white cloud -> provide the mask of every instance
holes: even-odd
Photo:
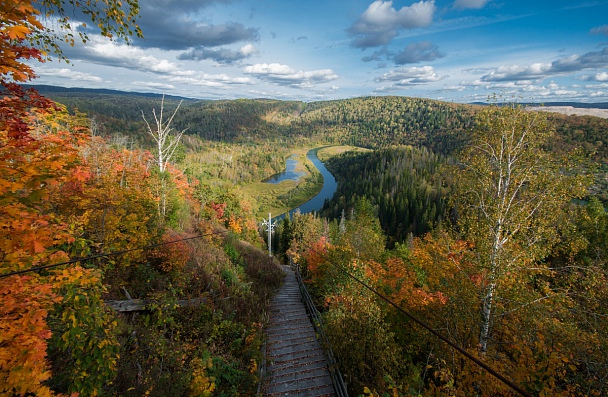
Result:
[[[393,1],[387,1],[377,0],[372,3],[353,25],[349,29],[350,35],[354,37],[352,44],[353,46],[363,48],[379,46],[388,44],[391,40],[397,36],[399,30],[419,28],[429,26],[432,22],[434,13],[436,9],[434,0],[426,1],[421,1],[410,6],[404,6],[397,11],[393,6]]]
[[[594,75],[588,76],[583,76],[582,80],[594,81],[598,81],[602,82],[604,81],[608,81],[608,73],[606,72],[599,72]]]
[[[252,44],[248,44],[243,46],[239,50],[241,54],[242,54],[245,56],[249,56],[257,53],[258,51]]]
[[[203,73],[196,76],[172,76],[168,78],[171,83],[182,84],[196,86],[220,88],[232,85],[246,85],[253,84],[253,80],[247,77],[232,77],[226,74],[209,74]]]
[[[65,68],[51,68],[49,69],[43,69],[37,70],[37,74],[41,76],[50,77],[55,77],[64,78],[72,80],[84,81],[89,82],[97,82],[95,83],[103,82],[103,79],[97,76],[88,73],[78,72]]]
[[[484,7],[490,1],[488,0],[456,0],[454,4],[454,8],[459,9],[480,9]]]
[[[555,93],[556,95],[563,96],[573,96],[578,94],[578,91],[568,90],[561,89],[563,90],[556,90]]]
[[[334,80],[338,79],[338,75],[330,69],[325,69],[310,71],[296,71],[286,65],[275,63],[269,64],[265,63],[248,66],[244,69],[244,74],[250,74],[260,79],[279,85],[283,85],[295,88],[310,88],[317,84],[325,83]]]
[[[449,76],[442,76],[436,73],[433,67],[429,66],[425,66],[423,67],[414,67],[395,69],[381,75],[374,79],[375,82],[387,82],[394,83],[389,86],[380,88],[377,91],[390,91],[424,85],[442,80]]]
[[[177,88],[174,85],[170,84],[154,82],[144,81],[134,81],[132,84],[136,86],[140,86],[145,87],[157,89],[168,90],[173,90]]]
[[[453,85],[451,86],[447,86],[443,87],[440,91],[441,91],[462,92],[463,91],[467,88],[466,87],[462,85]]]
[[[596,98],[594,99],[601,98],[608,98],[608,91],[595,91],[597,92],[593,92],[589,93],[589,97]]]
[[[605,68],[608,64],[608,46],[600,51],[594,51],[579,55],[575,54],[570,56],[558,59],[550,63],[535,63],[525,66],[514,65],[508,66],[501,66],[495,69],[481,78],[482,81],[490,82],[495,81],[539,80],[556,75],[564,75],[588,69],[594,69]]]
[[[104,65],[115,67],[121,67],[148,72],[163,74],[179,74],[184,72],[180,70],[179,65],[166,59],[161,59],[140,48],[131,45],[119,44],[114,42],[110,42],[99,36],[93,36],[89,42],[85,45],[80,45],[78,49],[71,54],[68,55],[70,59],[78,59]]]
[[[600,88],[608,89],[608,83],[603,83],[599,84],[595,84],[585,85],[585,88],[597,89]]]
[[[482,77],[482,80],[487,81],[496,81],[519,80],[527,80],[544,78],[547,75],[551,68],[551,64],[545,63],[535,63],[528,66],[520,66],[516,65],[504,66],[500,66],[488,74]]]

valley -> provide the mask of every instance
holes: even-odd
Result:
[[[39,115],[32,127],[45,152],[29,146],[40,167],[58,167],[47,158],[62,162],[49,185],[44,172],[33,169],[31,191],[5,189],[2,198],[7,219],[20,210],[35,224],[51,224],[62,233],[53,237],[30,225],[30,234],[12,233],[22,246],[34,244],[4,271],[23,269],[22,263],[53,263],[58,259],[84,255],[83,265],[38,275],[33,282],[51,277],[63,303],[48,314],[54,336],[47,345],[54,372],[49,388],[68,392],[77,367],[104,369],[103,380],[113,379],[114,388],[103,387],[88,377],[80,390],[99,388],[107,395],[186,395],[190,389],[228,395],[252,394],[262,380],[264,326],[272,295],[281,282],[280,263],[300,268],[350,392],[397,390],[404,396],[416,388],[424,395],[448,395],[455,390],[508,393],[505,385],[493,378],[478,383],[484,372],[465,358],[450,364],[451,350],[358,286],[352,276],[440,331],[470,355],[480,355],[487,365],[499,368],[527,390],[534,390],[530,378],[545,377],[544,389],[574,396],[584,390],[602,390],[600,379],[608,370],[602,363],[608,326],[605,322],[607,217],[605,212],[608,121],[598,117],[554,115],[513,106],[451,104],[408,97],[371,97],[312,103],[265,100],[199,101],[98,92],[48,91],[60,109]],[[142,117],[160,109],[170,115],[182,102],[173,119],[155,120],[170,133],[185,131],[162,172],[155,163],[154,129],[147,130]],[[117,301],[124,294],[149,303],[136,318],[102,310],[104,300]],[[504,159],[487,154],[518,151],[516,180],[494,178],[506,175]],[[266,235],[260,224],[270,211],[276,220],[269,261],[266,252]],[[519,136],[527,145],[496,149],[513,143],[502,126],[503,121],[519,134],[530,125],[534,133]],[[493,187],[513,184],[507,192],[518,211],[504,210]],[[77,334],[86,327],[86,337],[106,341],[98,348],[77,347]],[[65,363],[79,350],[96,357],[91,363]],[[86,299],[92,304],[74,312],[74,323],[67,322],[70,304]],[[12,154],[5,150],[2,159],[24,175],[32,169],[24,164],[14,167]],[[488,237],[500,230],[500,249],[488,244]],[[200,302],[196,307],[169,306],[173,302]],[[103,279],[92,291],[80,286]],[[480,336],[480,318],[491,325]],[[27,310],[16,301],[11,302],[16,313]],[[106,313],[89,320],[92,309]],[[493,151],[474,151],[491,145]],[[284,180],[267,182],[279,174]],[[6,249],[4,259],[16,254]]]
[[[93,0],[21,0],[0,2],[0,397],[470,397],[602,397],[608,394],[608,108],[606,88],[608,59],[606,1],[506,2],[471,0],[280,2]]]

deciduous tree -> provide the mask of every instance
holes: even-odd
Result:
[[[515,280],[523,280],[519,276],[542,272],[542,267],[536,263],[548,255],[557,238],[556,224],[560,210],[574,198],[585,193],[583,179],[572,175],[573,169],[565,160],[556,158],[542,148],[554,132],[543,113],[526,111],[521,105],[498,106],[494,105],[480,113],[469,145],[460,155],[461,165],[452,171],[458,175],[458,184],[455,205],[458,215],[458,224],[466,239],[474,244],[480,273],[482,274],[481,326],[479,340],[480,352],[486,353],[491,337],[495,301],[500,295],[505,283]]]

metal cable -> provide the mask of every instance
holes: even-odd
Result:
[[[199,235],[178,240],[149,245],[118,251],[107,253],[103,253],[87,257],[77,258],[67,261],[54,264],[45,265],[11,272],[0,274],[0,278],[3,278],[16,275],[43,270],[60,266],[72,264],[84,261],[96,259],[104,257],[116,256],[135,251],[154,248],[162,246],[176,243],[210,236],[215,235],[228,233],[228,231],[222,231]]]
[[[482,361],[477,358],[435,330],[429,325],[404,309],[378,291],[347,271],[343,266],[335,263],[330,260],[322,253],[312,249],[313,253],[314,252],[324,259],[330,264],[334,265],[340,272],[351,278],[355,281],[403,314],[424,328],[432,334],[459,352],[495,377],[520,395],[526,397],[533,397],[528,392],[524,390],[518,385],[501,374]]]

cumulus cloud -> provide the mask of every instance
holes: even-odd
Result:
[[[608,36],[608,23],[607,25],[603,25],[596,27],[592,28],[590,31],[591,34],[597,35],[599,34]]]
[[[593,76],[593,80],[598,81],[608,81],[608,73],[606,72],[600,72],[602,73],[597,73],[597,74]]]
[[[183,60],[203,60],[210,59],[221,64],[231,64],[250,57],[259,52],[251,43],[244,46],[237,50],[222,48],[215,50],[207,48],[198,48],[182,54],[178,56],[178,59]]]
[[[236,85],[248,85],[253,84],[253,80],[247,77],[233,77],[226,74],[212,74],[202,73],[197,75],[187,76],[172,76],[168,78],[169,81],[176,84],[183,84],[193,86],[199,86],[213,88],[219,88]]]
[[[480,9],[484,7],[490,1],[488,0],[456,0],[454,4],[454,8],[462,10],[463,9]]]
[[[170,74],[179,71],[179,65],[166,59],[160,59],[136,47],[118,44],[110,42],[102,42],[100,43],[92,43],[86,46],[84,52],[86,60],[96,63],[112,66],[116,66],[156,73]]]
[[[429,26],[432,23],[433,15],[436,9],[434,0],[426,1],[421,1],[410,6],[404,6],[397,11],[393,6],[393,1],[375,0],[365,11],[352,26],[348,29],[348,33],[353,37],[352,46],[361,48],[375,47],[385,45],[395,38],[400,30],[417,28]]]
[[[497,81],[537,80],[552,76],[571,73],[588,69],[605,68],[608,64],[608,46],[601,51],[594,51],[586,53],[582,55],[574,55],[556,60],[550,63],[535,63],[530,65],[524,66],[513,65],[509,66],[502,66],[483,76],[480,80],[488,82]]]
[[[93,82],[98,83],[103,82],[103,79],[97,76],[90,74],[81,72],[77,72],[67,68],[51,68],[47,69],[42,69],[36,71],[39,76],[52,77],[56,77],[63,78],[75,81],[80,81]]]
[[[429,62],[445,56],[445,54],[441,53],[436,45],[428,41],[422,41],[424,42],[413,43],[408,45],[393,58],[394,62],[399,65],[423,62]]]
[[[374,81],[379,83],[388,82],[393,84],[387,87],[380,88],[379,91],[387,91],[412,87],[432,83],[447,78],[447,76],[442,76],[436,73],[433,67],[429,66],[425,66],[421,67],[412,67],[396,69],[383,74],[374,79]]]
[[[296,71],[286,65],[275,63],[268,64],[262,63],[248,66],[244,69],[244,73],[252,75],[260,79],[279,85],[287,86],[295,88],[308,88],[313,87],[318,84],[324,83],[338,79],[338,75],[334,73],[332,69],[325,69],[310,71]]]
[[[584,76],[581,77],[582,80],[591,81],[597,81],[599,82],[608,81],[608,73],[606,72],[599,72],[594,75]]]
[[[156,82],[142,81],[133,81],[132,84],[136,86],[144,87],[148,88],[166,90],[173,90],[177,88],[174,85],[170,84]]]
[[[200,22],[191,21],[191,22],[175,20],[167,27],[167,20],[163,20],[146,34],[144,31],[145,39],[136,41],[137,45],[146,48],[157,48],[169,50],[182,50],[194,47],[216,47],[246,41],[257,41],[259,37],[258,29],[252,28],[246,28],[242,24],[234,22],[229,22],[218,25],[213,25]]]
[[[251,42],[259,39],[259,32],[257,28],[247,27],[240,23],[228,21],[216,25],[208,23],[202,20],[200,15],[204,15],[204,9],[216,3],[231,3],[231,0],[155,0],[153,1],[139,1],[140,9],[138,23],[143,33],[144,38],[133,37],[133,43],[143,48],[155,48],[169,50],[187,50],[194,47],[215,47],[247,41]],[[93,24],[88,24],[86,29],[79,27],[91,34],[99,33],[98,28]],[[73,20],[88,21],[89,18],[77,10]]]

